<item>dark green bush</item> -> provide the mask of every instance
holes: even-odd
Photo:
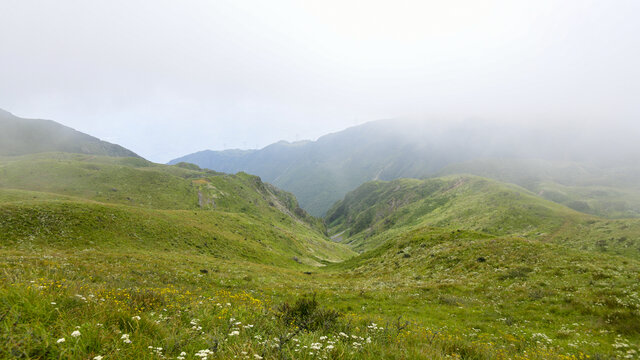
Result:
[[[331,309],[327,309],[320,306],[314,294],[313,296],[305,296],[299,299],[293,304],[286,302],[280,305],[276,310],[276,317],[285,324],[290,326],[294,326],[306,331],[314,331],[321,330],[328,331],[333,329],[338,325],[338,321],[341,316],[339,312]]]

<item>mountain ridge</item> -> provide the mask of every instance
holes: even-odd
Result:
[[[291,143],[281,141],[257,150],[213,151],[200,152],[172,160],[171,164],[183,161],[194,163],[204,168],[231,173],[244,171],[261,176],[266,181],[295,194],[303,208],[316,216],[323,216],[330,207],[347,193],[365,182],[373,180],[392,180],[398,178],[423,178],[436,176],[452,165],[484,158],[516,160],[539,159],[550,161],[568,161],[590,163],[603,167],[611,163],[613,159],[634,163],[626,159],[640,159],[640,154],[627,152],[631,139],[603,146],[595,130],[586,129],[584,134],[577,136],[574,130],[551,131],[533,126],[520,128],[512,126],[488,123],[458,122],[450,126],[441,121],[423,122],[411,120],[394,119],[372,121],[323,136],[314,141]],[[593,210],[601,216],[608,211]],[[571,143],[571,148],[557,145]],[[612,212],[612,216],[621,216],[620,212]]]
[[[7,111],[0,109],[0,155],[9,156],[24,155],[28,154],[59,151],[63,152],[124,157],[142,158],[132,151],[121,146],[104,141],[61,124],[52,120],[32,119],[18,117]]]

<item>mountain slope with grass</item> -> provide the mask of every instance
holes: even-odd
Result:
[[[421,180],[401,179],[388,182],[379,181],[367,183],[347,195],[343,201],[337,203],[327,214],[326,221],[331,233],[337,239],[349,244],[358,251],[373,249],[391,237],[421,226],[430,226],[477,231],[495,236],[516,236],[565,244],[587,250],[599,250],[640,259],[640,238],[638,231],[640,223],[637,219],[609,220],[578,212],[564,206],[541,198],[521,187],[471,175],[453,175],[446,177]]]
[[[471,161],[449,165],[440,171],[439,175],[457,174],[466,173],[494,179],[499,181],[513,183],[525,188],[541,197],[570,207],[578,211],[610,218],[640,217],[640,166],[622,161],[612,161],[607,164],[598,165],[591,163],[563,161],[551,161],[536,159],[478,159]]]
[[[347,281],[358,285],[364,294],[373,294],[381,292],[406,294],[406,301],[415,307],[407,310],[413,319],[421,318],[442,329],[465,328],[480,333],[500,333],[516,348],[530,341],[549,347],[577,348],[593,357],[603,344],[613,344],[608,355],[598,354],[601,358],[634,356],[638,350],[632,344],[638,344],[640,331],[639,261],[591,251],[578,250],[544,241],[508,236],[498,237],[484,233],[459,229],[424,226],[390,236],[380,247],[329,268]],[[482,341],[482,336],[471,335],[470,338]]]
[[[50,120],[30,119],[20,118],[6,111],[0,109],[0,155],[22,155],[54,151],[124,157],[139,157],[137,154],[121,146],[104,141],[65,126]]]
[[[321,220],[311,217],[298,206],[295,197],[263,182],[257,177],[242,173],[231,175],[202,170],[188,163],[175,166],[158,165],[139,158],[122,158],[62,153],[47,153],[0,159],[0,211],[3,215],[0,224],[4,239],[12,244],[55,244],[62,248],[72,246],[104,246],[110,245],[174,248],[182,248],[223,257],[237,257],[294,266],[300,261],[320,265],[325,261],[338,261],[351,255],[349,250],[326,240]]]
[[[172,160],[171,165],[183,161],[194,163],[204,168],[233,173],[243,171],[261,176],[264,180],[295,194],[304,209],[317,216],[324,216],[334,203],[365,182],[376,180],[392,180],[400,178],[421,178],[469,172],[478,175],[523,185],[521,181],[511,176],[516,170],[522,174],[536,175],[541,163],[549,163],[544,166],[546,172],[562,167],[560,175],[577,179],[585,174],[584,168],[589,169],[589,178],[605,189],[573,187],[575,183],[552,182],[554,186],[565,185],[568,189],[556,189],[555,193],[566,193],[565,198],[556,198],[548,189],[546,198],[601,216],[623,217],[640,215],[640,192],[625,185],[620,189],[619,173],[612,163],[622,167],[635,167],[636,171],[627,173],[634,184],[640,183],[640,173],[635,165],[640,158],[635,145],[635,138],[630,131],[628,136],[614,143],[603,141],[603,134],[582,129],[579,137],[573,129],[557,129],[552,133],[542,128],[513,126],[487,122],[468,122],[418,121],[396,119],[369,122],[321,137],[316,141],[305,141],[290,143],[282,141],[258,150],[203,151]],[[469,166],[455,167],[461,163],[467,164],[482,158],[489,159],[498,166],[486,167],[481,163],[476,172]],[[575,167],[561,166],[566,163],[575,163]],[[542,159],[538,163],[525,159]],[[513,163],[518,167],[509,167],[504,164]],[[633,199],[624,197],[633,192]],[[557,146],[568,143],[572,146]]]
[[[408,213],[393,226],[371,233],[370,240],[381,245],[356,257],[334,255],[340,247],[325,240],[312,227],[279,211],[271,214],[261,208],[260,216],[234,209],[265,206],[259,198],[229,201],[228,210],[195,207],[188,209],[166,209],[84,199],[73,195],[10,189],[0,190],[0,326],[0,358],[146,358],[225,359],[229,358],[298,359],[509,359],[556,359],[621,358],[639,351],[640,265],[636,259],[554,244],[533,233],[532,238],[495,235],[500,228],[480,217],[456,224],[443,213],[442,228],[416,223]],[[406,184],[413,192],[406,205],[440,191],[462,191],[457,199],[480,197],[496,185],[499,195],[511,189],[525,196],[527,191],[478,177],[449,177],[423,191],[413,179]],[[202,173],[185,163],[179,167],[159,166],[158,171],[184,174],[191,181],[226,175]],[[249,193],[249,184],[228,176],[229,189],[243,188]],[[588,216],[532,196],[539,202],[581,216]],[[483,225],[492,233],[463,229]],[[487,202],[484,209],[490,212],[501,203]],[[506,230],[518,230],[517,222]]]

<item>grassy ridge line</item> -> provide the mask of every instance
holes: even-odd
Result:
[[[426,180],[402,179],[386,182],[379,181],[367,183],[346,196],[342,202],[337,203],[327,215],[327,222],[331,233],[342,233],[343,240],[359,251],[372,249],[394,236],[424,225],[477,231],[498,236],[510,235],[556,242],[571,246],[577,246],[582,249],[603,251],[640,259],[640,239],[637,231],[640,227],[640,221],[633,219],[607,220],[575,211],[564,206],[541,198],[520,187],[470,175],[458,175]]]
[[[295,223],[288,229],[272,225],[265,226],[263,221],[250,215],[207,211],[149,209],[111,204],[69,201],[30,201],[25,203],[13,203],[0,205],[0,230],[3,247],[17,246],[22,247],[52,246],[60,248],[74,247],[127,248],[175,250],[181,249],[222,258],[240,258],[258,262],[290,267],[298,264],[291,258],[296,257],[302,262],[315,265],[325,262],[338,261],[350,256],[350,251],[343,246],[326,241],[303,225]]]
[[[532,159],[478,159],[471,161],[449,165],[439,172],[439,176],[464,173],[472,174],[519,185],[546,199],[565,205],[578,211],[608,218],[638,217],[640,213],[640,190],[637,179],[640,174],[640,169],[632,164],[609,164],[605,166],[586,163],[536,160]]]
[[[5,157],[0,160],[0,197],[3,214],[2,222],[7,228],[2,239],[20,239],[33,246],[32,238],[37,242],[58,242],[60,247],[75,246],[74,242],[85,241],[84,246],[92,246],[87,239],[99,245],[104,243],[113,246],[142,246],[183,247],[221,257],[237,257],[265,263],[277,263],[283,266],[296,266],[294,258],[303,263],[315,265],[342,260],[353,254],[347,247],[327,241],[323,221],[310,216],[300,208],[292,195],[263,182],[257,177],[242,173],[231,175],[202,170],[188,163],[175,166],[158,165],[138,158],[116,158],[76,154],[52,153],[15,157]]]
[[[0,187],[7,189],[18,189],[51,193],[88,199],[96,201],[162,209],[204,209],[248,213],[279,222],[301,222],[324,234],[325,230],[322,220],[311,217],[299,207],[297,201],[293,195],[262,182],[259,177],[241,173],[231,175],[202,170],[191,164],[181,164],[174,166],[155,164],[142,159],[130,158],[116,158],[75,154],[50,153],[16,157],[0,158]]]
[[[121,146],[103,141],[96,138],[50,120],[30,119],[20,118],[0,109],[0,155],[20,155],[56,151],[63,151],[73,153],[96,154],[121,157],[140,157],[136,154]]]

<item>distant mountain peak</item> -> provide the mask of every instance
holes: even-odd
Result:
[[[50,120],[20,118],[5,110],[0,109],[0,155],[12,156],[46,152],[64,152],[121,157],[141,157],[133,152],[119,145],[110,143]]]
[[[0,117],[16,117],[13,114],[1,108],[0,109]]]

